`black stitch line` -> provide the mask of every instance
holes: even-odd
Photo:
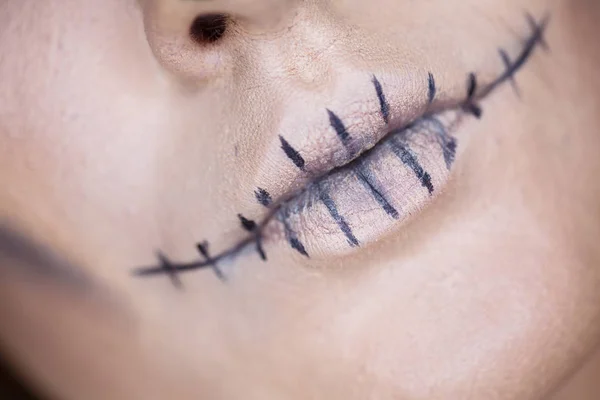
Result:
[[[373,75],[372,82],[374,85],[379,102],[380,106],[380,110],[383,120],[387,125],[389,121],[389,112],[390,108],[383,91],[381,84],[375,75]]]
[[[257,241],[257,234],[247,237],[232,247],[220,253],[214,257],[207,257],[208,253],[201,250],[202,244],[197,245],[198,249],[204,256],[205,260],[187,262],[172,264],[174,271],[183,272],[210,268],[223,280],[227,280],[218,267],[217,263],[224,259],[235,256],[244,248]],[[135,276],[151,276],[165,273],[164,266],[153,266],[149,267],[143,267],[135,268],[132,273]],[[257,232],[260,233],[264,227],[271,219],[274,214],[278,211],[280,206],[271,210],[267,216],[257,227]]]
[[[256,198],[259,203],[266,207],[270,206],[272,202],[272,199],[269,193],[264,189],[260,187],[256,189],[254,193]]]
[[[351,138],[344,125],[340,118],[332,111],[328,108],[327,110],[331,127],[335,130],[337,135],[341,141],[344,146],[348,146]]]
[[[304,170],[305,161],[301,155],[296,151],[281,135],[279,136],[281,144],[281,147],[286,155],[299,169]]]
[[[331,198],[325,189],[320,188],[320,199],[328,210],[331,216],[337,224],[340,229],[345,235],[347,239],[348,244],[352,247],[358,247],[359,243],[357,239],[354,235],[351,228],[345,220],[340,214],[335,203]]]
[[[255,232],[255,240],[256,250],[262,260],[265,261],[267,260],[266,254],[262,245],[262,237],[261,232],[257,229],[257,225],[255,221],[246,218],[241,214],[237,214],[240,221],[242,228],[249,232]]]
[[[549,20],[548,16],[544,17],[541,24],[538,24],[534,18],[529,12],[525,13],[528,23],[534,34],[539,34],[538,44],[546,51],[549,51],[549,47],[542,35],[544,31]]]
[[[204,258],[210,267],[220,281],[226,281],[226,277],[222,271],[217,265],[216,260],[211,258],[208,251],[208,242],[204,241],[204,242],[195,244],[197,249]]]
[[[468,102],[472,101],[475,95],[477,88],[477,79],[475,73],[471,72],[468,76],[467,91],[467,102]]]
[[[201,255],[206,259],[210,259],[210,257],[208,251],[208,243],[207,241],[203,241],[205,242],[197,243],[196,246]]]
[[[357,167],[355,171],[356,176],[366,189],[369,191],[371,195],[383,209],[388,215],[394,219],[398,219],[399,215],[398,211],[394,208],[380,191],[373,185],[372,180],[372,173],[364,163],[363,163]]]
[[[293,249],[297,251],[304,256],[309,257],[308,253],[303,245],[297,237],[296,233],[292,230],[288,222],[289,214],[289,209],[285,208],[282,215],[279,219],[281,222],[283,224],[286,238]]]
[[[176,288],[181,289],[183,286],[181,281],[178,275],[178,271],[175,267],[169,260],[166,255],[161,252],[162,251],[157,251],[156,255],[159,261],[161,270],[163,270],[170,278],[172,283]]]
[[[256,241],[256,250],[263,261],[267,261],[267,257],[262,244],[262,234],[261,236],[258,232],[255,239]]]
[[[429,173],[425,171],[416,158],[409,149],[397,140],[393,139],[388,142],[390,146],[395,155],[407,166],[413,171],[420,181],[421,185],[427,189],[430,195],[434,190]]]
[[[437,92],[435,80],[433,75],[430,71],[428,74],[428,101],[430,105],[433,101],[434,101],[436,93]]]
[[[504,65],[507,70],[511,68],[511,62],[509,57],[507,53],[504,49],[500,48],[498,51]],[[520,97],[520,91],[517,85],[514,75],[511,75],[509,79],[513,88],[513,89],[518,97]]]
[[[469,112],[471,114],[478,119],[480,119],[482,116],[483,111],[481,107],[473,103],[472,103],[465,105],[465,111]]]
[[[302,255],[306,257],[310,257],[309,256],[305,248],[301,242],[297,238],[293,237],[289,239],[290,246],[297,251]]]
[[[249,232],[253,232],[256,229],[257,225],[255,221],[246,218],[241,214],[237,215],[240,221],[241,225],[245,230]]]
[[[456,138],[448,134],[444,125],[439,119],[434,116],[430,116],[425,119],[436,126],[435,132],[437,140],[439,145],[442,150],[446,165],[448,170],[450,170],[455,158],[456,153],[457,143]]]
[[[468,76],[467,85],[467,98],[464,104],[463,103],[463,108],[465,111],[470,113],[479,119],[482,115],[482,110],[474,101],[477,89],[477,79],[475,73],[471,72]]]
[[[450,170],[452,165],[454,162],[456,154],[457,144],[456,138],[455,138],[447,134],[447,142],[441,144],[442,150],[446,165],[448,170]]]
[[[484,88],[479,95],[479,98],[484,98],[498,86],[515,75],[518,70],[522,67],[529,58],[537,44],[541,44],[544,43],[543,36],[549,20],[549,16],[547,14],[538,25],[533,19],[533,22],[535,26],[533,33],[525,43],[525,46],[510,68],[505,70],[506,71]]]

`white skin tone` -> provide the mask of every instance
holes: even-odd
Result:
[[[600,3],[593,0],[377,1],[343,0],[281,1],[75,0],[0,0],[0,174],[3,188],[0,205],[4,225],[71,262],[58,273],[38,259],[27,261],[1,254],[0,341],[7,356],[39,390],[62,399],[590,399],[599,362],[593,353],[600,340],[600,140],[599,33]],[[551,16],[544,36],[549,52],[537,47],[515,77],[520,99],[507,81],[477,103],[484,110],[481,120],[466,112],[454,133],[459,143],[450,174],[431,172],[437,190],[432,200],[415,206],[408,218],[380,229],[382,218],[371,218],[372,207],[344,213],[362,241],[360,247],[350,248],[325,211],[306,214],[302,237],[314,256],[308,259],[292,249],[280,235],[265,237],[266,263],[250,250],[222,264],[228,279],[222,283],[209,268],[179,275],[184,287],[178,291],[166,276],[134,277],[133,268],[156,264],[156,249],[174,260],[199,259],[194,243],[207,239],[214,255],[249,236],[239,227],[238,212],[259,222],[268,212],[253,196],[257,187],[268,188],[274,197],[302,172],[281,152],[279,134],[301,147],[309,169],[326,159],[338,144],[324,109],[337,110],[356,137],[381,123],[370,77],[378,76],[390,104],[390,119],[396,122],[417,111],[427,96],[427,73],[433,73],[438,88],[432,110],[465,103],[467,74],[475,71],[482,88],[505,71],[498,47],[516,59],[532,31],[523,11],[527,10],[538,21]],[[195,17],[209,12],[230,13],[232,21],[222,38],[211,44],[191,40],[188,32]],[[340,208],[357,206],[345,185],[333,192]],[[414,187],[391,174],[391,189]],[[422,199],[415,193],[395,193],[395,198]],[[85,276],[74,280],[70,270]]]

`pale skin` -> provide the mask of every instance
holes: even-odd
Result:
[[[461,1],[293,1],[61,0],[57,1],[5,0],[0,2],[0,157],[2,234],[0,307],[2,351],[39,391],[61,399],[511,399],[593,399],[598,390],[600,327],[600,140],[599,3],[593,0]],[[325,109],[335,109],[357,136],[375,123],[380,111],[370,77],[378,76],[390,105],[390,120],[410,114],[411,106],[428,97],[428,72],[435,76],[436,90],[431,110],[457,108],[464,119],[454,133],[459,143],[452,167],[442,178],[432,173],[436,196],[379,232],[380,220],[363,211],[344,214],[360,240],[360,246],[344,247],[348,239],[321,215],[306,218],[307,233],[295,226],[311,257],[300,255],[279,235],[265,236],[266,263],[251,249],[222,264],[225,281],[208,268],[179,274],[180,290],[164,275],[134,276],[135,268],[157,264],[157,249],[174,261],[199,260],[195,243],[209,240],[211,255],[224,251],[249,235],[240,226],[238,212],[260,223],[268,212],[253,192],[264,186],[275,196],[329,155],[319,144],[329,123]],[[540,21],[549,15],[543,41],[514,76],[519,96],[508,81],[477,102],[484,114],[478,119],[465,106],[468,73],[475,73],[482,88],[506,70],[498,51],[501,47],[515,61],[532,31],[524,12]],[[221,39],[209,44],[189,38],[195,16],[216,13],[229,14],[232,22]],[[281,149],[279,135],[285,134],[307,161],[301,171]],[[43,257],[25,257],[41,246]]]

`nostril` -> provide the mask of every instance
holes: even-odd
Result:
[[[216,42],[223,37],[227,29],[228,20],[228,16],[223,14],[204,14],[206,15],[201,15],[195,18],[190,27],[190,35],[193,40],[198,43],[203,44]]]

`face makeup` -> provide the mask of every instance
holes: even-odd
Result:
[[[504,66],[504,73],[480,86],[474,73],[467,74],[465,96],[450,102],[436,104],[436,82],[433,73],[426,74],[419,85],[388,76],[379,77],[374,75],[364,81],[372,94],[366,97],[342,96],[339,102],[312,114],[317,116],[292,115],[284,121],[256,179],[265,183],[258,184],[254,193],[255,199],[266,211],[258,223],[240,215],[242,225],[250,235],[228,250],[211,257],[203,246],[202,261],[174,265],[162,255],[160,266],[135,270],[136,274],[149,275],[211,267],[217,270],[217,262],[237,255],[252,246],[265,261],[264,243],[284,242],[303,257],[318,258],[343,255],[365,246],[398,228],[423,209],[446,184],[455,158],[458,144],[456,135],[463,118],[470,116],[480,118],[483,113],[479,103],[504,82],[513,80],[514,75],[526,62],[537,45],[544,46],[543,33],[549,18],[538,21],[526,16],[532,32],[513,61],[505,50],[499,50],[499,56]],[[298,131],[298,126],[306,126],[301,136],[293,133]],[[369,93],[366,86],[355,91]]]

